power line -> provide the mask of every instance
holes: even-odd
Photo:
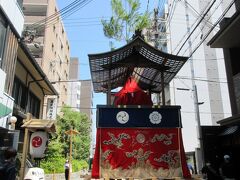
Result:
[[[36,29],[45,28],[43,27],[47,28],[50,25],[55,23],[59,20],[60,16],[62,19],[69,16],[78,10],[86,5],[92,1],[93,0],[75,0],[74,2],[70,3],[70,4],[59,11],[55,13],[50,16],[47,17],[42,20],[38,21],[33,24],[29,26],[28,27],[32,29]]]
[[[200,36],[201,39],[202,37],[202,33],[198,33],[192,41],[192,43],[195,42],[196,39]],[[221,0],[218,5],[217,5],[212,13],[213,15],[219,7],[223,1],[224,0]],[[204,28],[204,26],[206,23],[205,21],[205,23],[202,27],[201,29],[200,27],[201,32]],[[184,49],[186,50],[182,53],[185,54],[188,49]],[[211,17],[213,16],[209,16],[208,21]],[[217,23],[217,25],[215,27],[219,25]]]
[[[200,111],[200,114],[231,114],[231,113],[217,112],[204,112]],[[195,112],[193,111],[180,111],[183,113],[191,113],[195,114]]]
[[[233,0],[225,10],[223,13],[216,22],[213,26],[208,32],[202,39],[196,47],[189,56],[190,57],[193,55],[200,46],[206,39],[210,34],[212,31],[220,22],[224,17],[227,12],[228,12],[235,2],[237,0]]]
[[[61,18],[64,19],[67,17],[68,17],[74,13],[88,4],[93,0],[85,0],[75,6],[71,8],[69,8],[71,9],[61,14]],[[48,23],[45,28],[59,21],[58,20],[56,17],[54,21],[53,19],[52,22]]]
[[[195,78],[186,77],[182,76],[175,76],[175,78],[184,79],[192,80],[199,81],[209,82],[220,83],[227,83],[227,80],[226,82],[224,81],[217,81],[205,79]]]
[[[210,10],[212,6],[213,6],[216,1],[217,0],[214,0],[211,4],[206,11],[197,24],[191,32],[189,33],[187,38],[182,45],[178,51],[176,55],[178,55],[181,50],[185,44],[191,36],[193,33],[203,20],[204,18]]]
[[[45,24],[52,19],[58,18],[60,15],[58,14],[64,13],[62,12],[68,11],[69,8],[74,7],[78,2],[79,4],[80,0],[76,0],[74,1],[59,11],[58,11],[51,15],[43,19],[32,24],[30,27],[36,28],[43,23]]]
[[[187,35],[188,33],[188,31],[187,31],[180,41],[178,43],[173,52],[175,51],[184,39]],[[210,14],[214,14],[223,1],[224,0],[220,0],[222,1],[220,2],[219,3],[215,8],[215,10]],[[191,26],[190,29],[194,26],[195,22],[196,24],[198,20],[201,16],[199,15],[196,20]],[[207,23],[212,16],[208,16],[210,17],[206,20],[207,19],[202,19],[205,20],[205,25]],[[185,3],[190,4],[188,2]],[[199,36],[201,33],[198,34],[198,35]],[[197,37],[196,35],[195,40]],[[202,27],[201,31],[203,29]],[[216,31],[218,31],[217,28]],[[186,51],[185,49],[185,51],[184,54]],[[184,43],[183,45],[185,45]],[[204,25],[203,26],[204,28]]]

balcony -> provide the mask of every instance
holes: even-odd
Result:
[[[47,12],[47,8],[48,4],[42,4],[36,3],[32,4],[28,3],[30,4],[24,2],[23,7],[23,12],[25,16],[46,16]]]
[[[25,16],[25,24],[32,24],[36,22],[38,22],[46,18],[46,16]]]
[[[23,0],[23,12],[25,16],[46,16],[48,3],[48,0],[37,0],[39,1],[33,0]]]
[[[23,0],[23,4],[41,4],[39,5],[43,4],[47,4],[48,2],[48,0],[36,0],[38,1],[34,0]]]

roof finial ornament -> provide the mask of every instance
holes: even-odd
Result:
[[[135,32],[132,37],[132,39],[136,39],[134,38],[139,37],[144,38],[142,34],[142,30],[137,29],[136,31],[135,29]]]

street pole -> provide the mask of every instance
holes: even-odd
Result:
[[[203,145],[203,141],[202,132],[200,118],[199,105],[198,98],[197,87],[194,83],[193,87],[194,99],[195,112],[196,112],[195,114],[197,123],[198,133],[199,139],[200,153],[202,161],[202,162],[201,166],[202,168],[205,163],[204,154]]]
[[[197,124],[198,137],[199,143],[200,155],[200,159],[202,160],[198,161],[198,170],[202,170],[201,169],[205,163],[204,155],[203,142],[202,131],[201,127],[200,116],[199,105],[203,104],[203,102],[199,102],[198,99],[197,87],[194,82],[192,88],[193,89],[183,88],[177,88],[177,90],[189,91],[190,89],[193,93],[194,108],[195,112],[195,117]]]
[[[69,152],[70,150],[69,155],[69,169],[68,180],[70,180],[70,176],[72,168],[72,136],[75,135],[79,134],[79,132],[75,130],[71,129],[67,131],[64,133],[70,136],[70,145]]]
[[[24,179],[25,169],[27,155],[29,144],[29,132],[27,127],[25,127],[25,131],[23,145],[23,149],[21,162],[20,173],[20,180],[23,180]],[[31,114],[29,113],[27,113],[27,119],[26,117],[25,122],[29,121],[31,118]]]

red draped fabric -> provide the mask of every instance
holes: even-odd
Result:
[[[150,96],[141,89],[133,78],[129,78],[124,86],[119,92],[115,94],[115,98],[114,105],[151,105],[153,104],[151,100]]]
[[[97,128],[96,141],[96,147],[93,161],[92,178],[98,179],[102,177],[115,178],[141,178],[139,179],[148,178],[170,178],[179,177],[190,178],[191,176],[187,166],[182,139],[181,128],[153,128],[147,127],[131,128],[127,126],[123,128],[115,127],[110,128],[100,127]],[[129,78],[125,85],[119,92],[115,94],[115,98],[114,105],[153,105],[149,95],[139,88],[135,80],[131,78]],[[102,121],[101,117],[98,121]]]
[[[130,178],[128,177],[142,178],[159,177],[163,178],[182,177],[189,178],[190,174],[188,170],[181,138],[181,129],[177,128],[149,128],[145,129],[141,128],[98,128],[97,133],[97,142],[92,172],[92,177],[95,178],[103,177],[118,178]]]

